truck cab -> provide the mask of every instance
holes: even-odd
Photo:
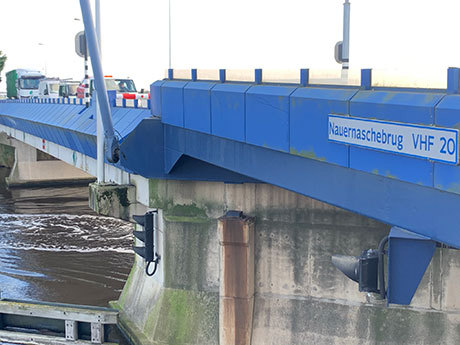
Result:
[[[59,96],[65,98],[73,98],[77,96],[77,89],[80,84],[78,81],[66,80],[62,81],[59,87]]]
[[[16,69],[6,73],[7,83],[7,97],[19,99],[30,98],[38,97],[38,89],[39,83],[41,79],[46,77],[38,71],[33,70],[21,69]]]
[[[41,98],[59,98],[59,92],[60,80],[57,78],[46,78],[41,80],[40,81],[38,87],[38,96]]]
[[[111,76],[105,76],[104,79],[107,91],[112,90],[117,91],[117,98],[123,98],[134,99],[138,98],[138,94],[133,80],[128,78],[114,78]],[[81,85],[77,89],[77,98],[84,98],[85,91],[84,86],[88,81],[90,92],[90,96],[92,96],[94,89],[94,79],[90,78],[89,80],[85,79],[81,82]]]

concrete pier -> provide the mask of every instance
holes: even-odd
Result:
[[[112,303],[119,311],[122,326],[136,344],[249,344],[256,345],[279,344],[439,344],[455,344],[460,342],[460,301],[456,287],[460,273],[460,253],[454,249],[438,248],[410,307],[387,306],[375,296],[359,292],[357,284],[346,277],[331,265],[331,254],[359,255],[364,248],[376,248],[381,238],[387,235],[390,226],[267,184],[234,184],[182,181],[149,180],[149,208],[159,208],[160,222],[157,243],[162,258],[159,271],[152,277],[145,276],[145,263],[138,257],[119,300]],[[251,217],[250,226],[243,221],[233,229],[241,232],[240,254],[234,255],[226,247],[225,216],[229,210],[240,210]],[[254,261],[252,274],[249,237],[253,231]],[[232,279],[240,279],[238,286],[243,293],[231,293]],[[233,260],[241,275],[236,276],[228,260]],[[236,305],[236,300],[243,301],[239,311],[225,306]]]

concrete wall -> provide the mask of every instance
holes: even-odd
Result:
[[[335,254],[359,255],[363,249],[376,248],[381,238],[389,232],[389,226],[279,188],[264,184],[232,184],[149,180],[150,207],[161,209],[161,232],[157,235],[162,257],[160,270],[154,278],[144,275],[144,264],[138,257],[119,301],[113,304],[121,309],[121,320],[124,327],[138,344],[219,344],[219,240],[216,220],[228,210],[237,209],[255,217],[255,296],[252,338],[252,345],[284,344],[460,344],[460,296],[458,289],[460,270],[460,252],[446,248],[438,249],[410,307],[393,306],[387,307],[373,296],[358,292],[358,286],[331,265],[330,256]]]

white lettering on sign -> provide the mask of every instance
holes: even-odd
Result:
[[[328,118],[328,139],[336,142],[391,152],[405,155],[414,156],[447,163],[459,164],[459,151],[458,144],[459,130],[455,129],[434,127],[367,119],[335,115],[330,114]]]

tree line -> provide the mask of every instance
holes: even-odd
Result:
[[[0,49],[0,73],[1,73],[4,67],[5,63],[7,59],[7,56],[3,54],[3,53]],[[0,83],[1,81],[1,76],[0,78]]]

